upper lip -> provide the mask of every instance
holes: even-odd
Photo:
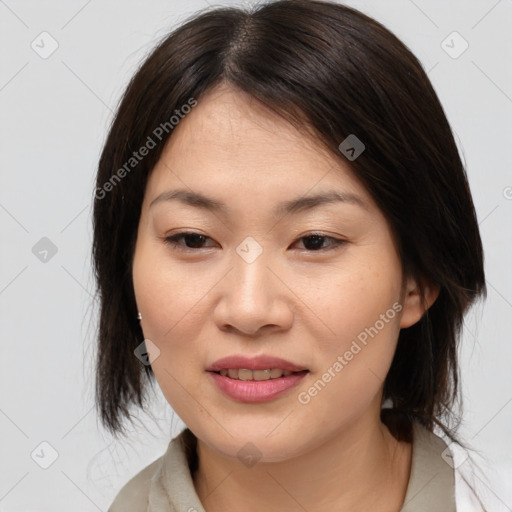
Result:
[[[308,370],[304,367],[280,358],[268,355],[261,355],[253,357],[249,357],[238,355],[234,355],[219,359],[210,365],[207,369],[207,371],[219,371],[223,369],[240,369],[261,370],[275,368],[297,372],[296,371]]]

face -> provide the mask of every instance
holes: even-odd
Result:
[[[312,138],[300,133],[284,120],[267,111],[250,98],[225,86],[208,92],[175,129],[148,181],[142,208],[133,263],[133,282],[142,327],[157,382],[172,408],[199,439],[222,454],[233,457],[250,440],[261,452],[263,461],[284,460],[308,451],[366,418],[378,419],[383,383],[394,355],[399,329],[417,320],[402,293],[402,270],[390,227],[371,197],[342,160],[326,154]],[[252,361],[220,363],[220,367],[235,369],[227,377],[209,370],[216,361],[231,356],[245,356]],[[343,200],[303,202],[304,198],[335,193]],[[278,370],[287,364],[306,371],[284,375]],[[236,373],[237,368],[246,369],[252,365],[261,371]],[[261,360],[260,356],[280,358],[288,363]],[[211,198],[214,202],[199,201],[192,193]],[[180,189],[186,194],[169,196]],[[275,368],[274,373],[262,369]]]

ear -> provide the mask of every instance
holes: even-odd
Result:
[[[434,303],[438,296],[440,291],[439,285],[423,280],[423,297],[417,279],[408,276],[405,286],[404,294],[402,298],[403,312],[401,317],[400,328],[406,328],[411,326],[418,322],[422,317],[427,309]]]

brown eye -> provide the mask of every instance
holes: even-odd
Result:
[[[165,243],[170,245],[179,250],[188,250],[201,249],[206,240],[211,238],[204,235],[198,233],[190,232],[182,232],[165,238]],[[185,246],[178,241],[182,239],[185,241]]]
[[[298,241],[304,240],[305,250],[312,252],[319,252],[333,249],[348,242],[345,240],[336,238],[320,234],[313,234],[299,238]],[[325,241],[329,241],[331,242],[329,246],[325,247],[324,244]]]

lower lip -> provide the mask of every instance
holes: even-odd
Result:
[[[298,385],[299,383],[308,372],[306,371],[285,376],[279,378],[262,381],[248,381],[232,379],[214,372],[209,371],[209,373],[220,390],[226,395],[233,399],[243,402],[262,402],[271,400],[281,395],[292,388]]]

